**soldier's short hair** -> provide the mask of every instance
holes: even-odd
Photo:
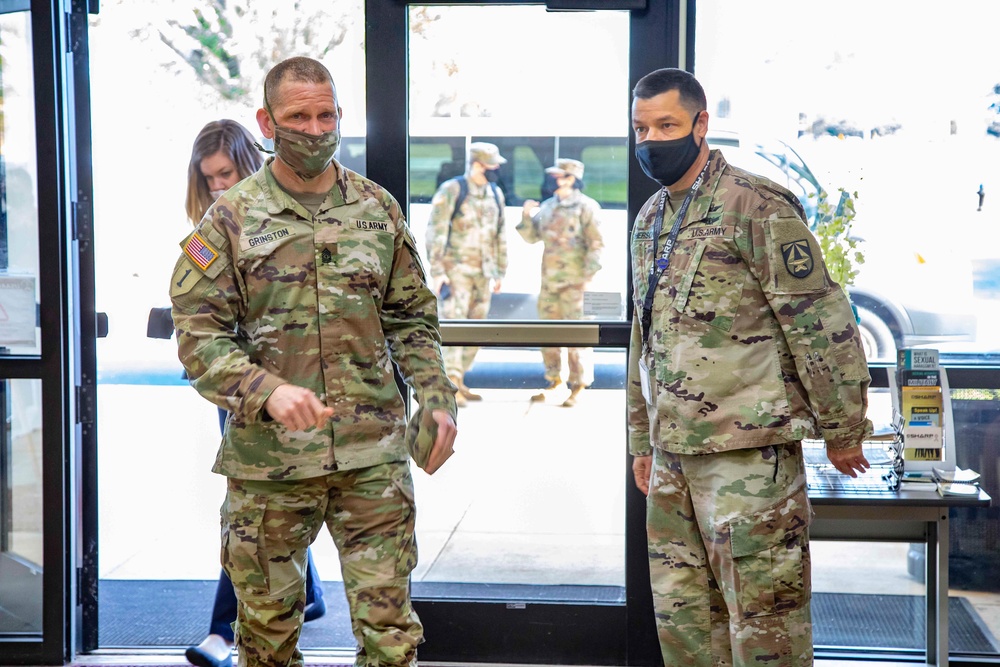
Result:
[[[672,90],[678,90],[681,104],[692,116],[707,109],[707,99],[703,88],[694,76],[688,72],[677,68],[662,68],[647,74],[640,79],[633,90],[633,98],[648,99]]]
[[[264,109],[272,110],[283,102],[280,86],[285,81],[320,84],[329,83],[333,89],[334,101],[339,106],[336,87],[330,72],[322,63],[312,58],[299,56],[289,58],[275,65],[267,74],[264,81]]]

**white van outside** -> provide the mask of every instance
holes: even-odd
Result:
[[[496,143],[508,162],[500,168],[500,183],[507,200],[506,221],[510,262],[502,293],[495,296],[490,319],[537,320],[536,301],[540,286],[541,245],[527,245],[516,232],[524,199],[541,200],[545,169],[558,157],[580,159],[586,166],[584,191],[601,204],[605,248],[602,269],[590,284],[590,291],[620,295],[621,310],[617,319],[623,318],[629,300],[625,294],[628,259],[627,189],[628,147],[625,133],[613,136],[512,134],[507,127],[504,132],[455,134],[411,134],[409,221],[419,244],[423,243],[433,192],[443,179],[463,172],[466,146],[475,140]],[[858,218],[853,229],[867,258],[849,292],[860,318],[860,329],[869,360],[893,361],[897,348],[974,340],[976,328],[971,264],[957,261],[947,248],[901,234],[898,225]],[[730,163],[771,179],[790,190],[802,202],[811,226],[815,224],[819,199],[834,190],[825,188],[797,151],[784,141],[754,141],[729,130],[712,130],[708,138],[711,147],[722,149]],[[468,121],[465,127],[484,131],[483,119],[440,119],[454,130],[456,121]]]

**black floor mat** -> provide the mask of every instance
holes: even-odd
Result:
[[[207,631],[216,581],[101,580],[99,594],[100,605],[99,644],[101,648],[185,647],[200,642]],[[825,593],[814,593],[812,606],[815,646],[920,649],[924,647],[925,599],[917,596]],[[342,585],[338,582],[323,582],[328,614],[304,626],[300,644],[304,648],[344,648],[354,646]],[[971,604],[963,597],[950,597],[949,602],[949,645],[952,652],[997,654],[1000,648]],[[538,599],[531,591],[546,590],[546,599],[580,599],[581,587],[516,587],[454,584],[423,584],[417,594],[466,599]],[[617,587],[594,587],[588,594],[606,603],[620,601]]]
[[[923,649],[925,645],[926,601],[924,597],[903,595],[814,593],[812,604],[814,645],[883,648],[902,648]],[[1000,647],[976,611],[965,597],[950,597],[948,601],[949,631],[949,651],[996,654]]]
[[[101,580],[99,586],[99,648],[142,647],[185,647],[199,643],[207,634],[217,581],[133,580]],[[327,613],[322,617],[304,625],[300,641],[301,648],[335,648],[352,647],[356,644],[351,632],[342,582],[323,582],[324,598],[327,604]]]

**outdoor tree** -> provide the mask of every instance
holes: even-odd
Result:
[[[162,64],[169,69],[190,71],[202,83],[224,101],[244,101],[248,95],[256,97],[262,89],[264,77],[273,64],[291,56],[304,55],[327,62],[336,49],[352,47],[363,49],[364,0],[175,0],[159,4],[159,13],[148,20],[146,24],[132,31],[132,38],[160,40],[174,57]],[[411,13],[411,30],[417,35],[426,33],[427,26],[439,17],[423,8]]]
[[[265,74],[276,62],[294,55],[306,55],[322,60],[343,44],[354,22],[364,15],[359,0],[206,0],[190,4],[189,12],[177,11],[173,16],[154,26],[160,40],[176,55],[178,62],[191,68],[198,80],[227,100],[240,100],[261,90]]]

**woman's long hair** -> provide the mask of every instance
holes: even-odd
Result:
[[[194,141],[188,171],[188,181],[185,207],[187,216],[192,224],[197,224],[214,201],[210,193],[207,182],[200,169],[201,161],[221,151],[225,153],[233,163],[241,180],[255,172],[263,161],[261,154],[254,146],[254,138],[247,129],[235,121],[227,119],[210,122],[202,128]]]

